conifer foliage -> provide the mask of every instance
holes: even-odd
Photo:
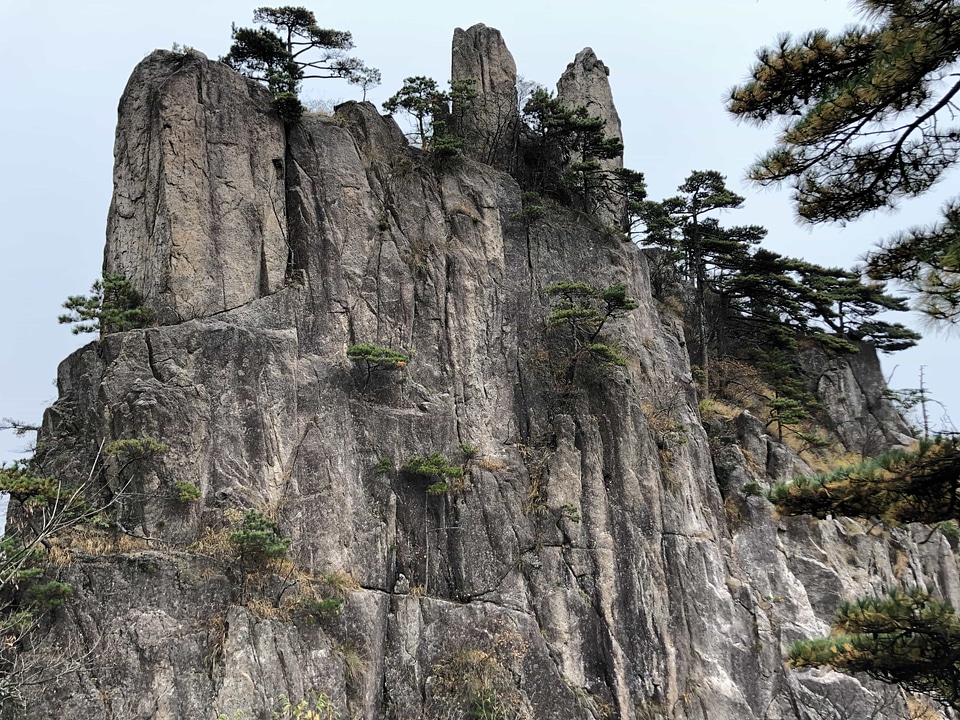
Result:
[[[624,366],[628,364],[616,345],[603,332],[610,322],[637,308],[639,304],[627,295],[627,287],[622,284],[613,284],[601,290],[585,283],[565,281],[548,286],[543,291],[551,300],[553,310],[548,319],[548,326],[561,348],[562,368],[558,374],[563,378],[564,388],[568,388],[574,381],[578,365],[586,361],[592,361],[601,366]]]
[[[630,224],[640,226],[640,243],[658,250],[651,256],[656,265],[651,274],[655,293],[666,293],[665,275],[686,281],[694,297],[686,306],[692,360],[702,371],[701,391],[710,392],[713,360],[733,355],[750,361],[762,374],[773,392],[769,419],[781,437],[784,425],[794,425],[804,419],[815,404],[802,379],[799,362],[802,341],[812,341],[831,352],[858,352],[860,341],[869,341],[879,349],[890,352],[912,347],[921,336],[903,325],[878,319],[880,312],[908,310],[904,299],[887,294],[882,283],[863,279],[860,272],[820,266],[800,259],[787,257],[758,246],[768,231],[757,225],[722,226],[719,214],[742,208],[743,198],[727,189],[725,177],[715,171],[693,171],[679,187],[677,196],[660,201],[639,201],[628,205],[636,220]]]
[[[953,608],[947,603],[919,589],[906,591],[894,590],[882,597],[866,597],[851,603],[844,603],[838,611],[832,637],[794,643],[789,653],[789,665],[797,668],[827,666],[850,673],[862,672],[881,681],[901,684],[912,692],[921,692],[955,709],[960,709],[960,623]]]
[[[254,28],[232,27],[232,46],[222,61],[247,76],[265,83],[275,94],[277,108],[286,119],[296,119],[303,111],[298,98],[301,82],[306,79],[343,78],[366,89],[379,82],[379,71],[364,65],[362,61],[346,54],[354,47],[351,32],[319,28],[314,13],[303,7],[285,6],[277,8],[261,7],[254,11],[253,20],[261,26]]]
[[[97,280],[92,284],[89,295],[69,296],[62,306],[68,311],[57,318],[60,324],[73,324],[73,334],[100,332],[104,334],[129,330],[149,325],[152,319],[152,314],[143,304],[142,297],[133,287],[130,281],[118,274],[106,274],[101,280]]]
[[[624,176],[604,170],[601,161],[622,156],[623,144],[619,139],[605,134],[606,120],[591,115],[585,106],[572,107],[564,105],[561,99],[550,94],[545,88],[537,87],[523,106],[522,116],[527,132],[521,139],[523,166],[521,181],[531,191],[552,196],[587,212],[595,211],[605,191]]]
[[[954,440],[921,441],[917,449],[912,451],[894,450],[864,462],[810,478],[799,477],[788,483],[779,484],[770,491],[770,499],[781,513],[787,515],[810,514],[820,518],[828,516],[879,517],[895,523],[923,522],[934,523],[960,519],[960,476],[956,472],[960,459],[960,447]]]
[[[952,606],[917,589],[910,591],[892,591],[885,597],[866,597],[840,606],[831,636],[795,643],[788,656],[791,667],[829,666],[844,672],[862,672],[886,682],[900,683],[911,691],[921,692],[960,711],[960,624]],[[891,451],[877,458],[813,478],[800,477],[774,487],[768,496],[781,514],[810,514],[822,518],[831,515],[878,517],[894,523],[918,522],[937,523],[960,520],[960,473],[960,447],[956,441],[921,441],[916,451]]]
[[[956,72],[960,49],[960,4],[955,0],[856,0],[865,22],[833,36],[820,29],[795,38],[784,34],[773,47],[760,50],[749,81],[732,89],[727,109],[738,118],[761,125],[777,120],[782,123],[776,146],[756,162],[749,175],[763,185],[792,182],[798,215],[808,222],[850,221],[872,210],[895,207],[900,199],[925,193],[959,159],[960,131],[956,115],[960,78]],[[917,293],[919,307],[936,319],[952,321],[960,319],[960,226],[956,204],[950,204],[940,222],[893,237],[869,257],[868,272],[876,279],[897,279]]]

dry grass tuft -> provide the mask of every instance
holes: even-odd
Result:
[[[507,466],[502,461],[492,458],[482,457],[475,461],[477,466],[482,469],[492,472],[496,472],[504,469]]]
[[[360,584],[349,571],[338,569],[330,573],[321,575],[319,579],[334,596],[341,597],[349,591],[360,589]]]
[[[107,530],[80,525],[69,529],[53,541],[48,551],[48,561],[60,567],[68,565],[73,561],[75,553],[94,555],[114,555],[138,552],[149,548],[148,542],[144,539]]]

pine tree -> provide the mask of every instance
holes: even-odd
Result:
[[[866,597],[840,607],[831,637],[795,643],[790,652],[790,664],[795,667],[828,666],[843,672],[863,672],[875,678],[922,692],[960,711],[960,623],[949,605],[919,590],[908,592],[892,592],[885,598]],[[954,441],[921,441],[916,451],[892,451],[862,463],[812,478],[803,477],[775,486],[768,495],[781,515],[811,514],[821,518],[829,516],[878,517],[894,523],[954,523],[960,519],[960,473],[960,446]]]
[[[540,194],[549,195],[587,212],[595,210],[598,199],[617,179],[617,174],[605,171],[599,162],[623,155],[623,146],[620,139],[604,135],[605,120],[590,115],[585,106],[568,107],[542,87],[537,87],[523,107],[522,118],[528,129],[522,140],[523,170],[521,180],[525,187]],[[620,176],[628,182],[636,177]]]
[[[257,28],[244,28],[232,27],[232,42],[229,52],[221,60],[243,74],[266,84],[276,96],[276,104],[282,115],[288,119],[299,117],[303,110],[298,98],[301,82],[306,79],[343,78],[366,89],[379,83],[379,71],[364,65],[362,61],[347,54],[354,46],[350,32],[319,28],[314,13],[302,7],[284,6],[279,8],[260,7],[254,11],[253,21],[262,25]]]
[[[902,198],[923,194],[960,158],[960,130],[955,122],[956,102],[960,89],[956,66],[960,53],[960,4],[955,0],[855,0],[866,22],[832,36],[822,29],[797,37],[782,35],[775,46],[760,50],[749,81],[731,90],[728,109],[735,117],[761,125],[776,121],[782,122],[776,146],[753,166],[749,176],[762,185],[792,182],[798,215],[807,222],[849,221],[876,209],[895,207]],[[875,279],[896,279],[918,295],[918,307],[937,320],[960,320],[960,209],[951,203],[940,222],[893,237],[868,257],[867,272]]]
[[[796,668],[826,666],[848,673],[862,672],[881,681],[900,684],[911,691],[924,693],[956,710],[960,710],[960,623],[953,608],[947,603],[919,589],[907,591],[893,590],[884,597],[870,597],[843,604],[837,613],[831,637],[795,643],[789,653],[789,665]]]
[[[678,264],[687,280],[693,285],[695,292],[695,318],[698,364],[706,374],[705,393],[709,384],[709,326],[720,327],[723,321],[712,322],[708,315],[706,299],[708,291],[717,291],[716,281],[721,281],[726,274],[737,269],[748,255],[750,247],[760,242],[767,230],[758,226],[740,226],[724,228],[712,214],[742,207],[743,199],[725,186],[725,177],[716,171],[693,171],[678,188],[678,195],[659,202],[649,201],[633,205],[646,229],[642,243],[663,248]]]

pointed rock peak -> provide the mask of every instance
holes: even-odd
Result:
[[[606,122],[607,135],[616,137],[622,140],[621,122],[614,103],[609,81],[609,68],[599,59],[591,48],[587,47],[580,51],[566,69],[557,84],[558,96],[569,106],[585,105],[592,115],[603,118]]]
[[[573,62],[568,65],[557,84],[557,95],[564,105],[571,107],[585,106],[589,114],[605,121],[605,137],[623,139],[620,119],[615,106],[609,81],[609,70],[589,46],[578,53]],[[624,199],[617,193],[609,191],[595,214],[605,223],[613,227],[623,228],[626,217],[626,207]],[[606,171],[612,172],[623,167],[622,156],[601,160],[600,165]]]
[[[469,157],[509,171],[514,155],[512,151],[518,120],[516,85],[517,79],[516,64],[499,30],[477,23],[466,30],[456,28],[453,35],[451,81],[472,80],[476,97],[462,102],[454,102],[453,115],[457,124],[456,133],[464,142],[465,152]]]
[[[502,88],[509,83],[511,89],[515,88],[517,70],[514,59],[506,45],[499,30],[480,23],[472,26],[466,30],[455,28],[452,51],[452,80],[474,77],[478,83],[478,90],[488,91]]]
[[[602,72],[605,76],[609,76],[609,69],[596,55],[592,48],[586,47],[576,55],[574,61],[567,66],[567,72],[569,72],[576,66],[580,68],[583,72]]]

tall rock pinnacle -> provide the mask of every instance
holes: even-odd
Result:
[[[516,85],[517,77],[516,64],[499,31],[482,24],[476,24],[466,30],[455,28],[452,46],[452,81],[473,79],[477,97],[469,103],[454,104],[453,117],[459,121],[460,134],[465,142],[465,152],[469,157],[508,171],[512,168],[515,156],[514,148],[518,118]]]
[[[606,136],[623,140],[621,122],[615,106],[609,81],[609,69],[596,55],[592,49],[588,47],[578,53],[573,62],[569,64],[557,83],[558,97],[569,107],[585,106],[591,115],[602,118],[606,123],[605,130]],[[625,204],[623,199],[611,196],[597,212],[602,221],[620,228],[624,222]],[[623,167],[622,156],[600,162],[604,170],[615,170]]]
[[[289,251],[286,236],[284,173],[285,143],[282,121],[267,110],[271,99],[269,90],[198,54],[184,55],[156,50],[138,66],[124,90],[115,142],[115,192],[109,217],[103,272],[123,275],[133,283],[162,325],[207,316],[240,306],[279,289],[284,283]]]

